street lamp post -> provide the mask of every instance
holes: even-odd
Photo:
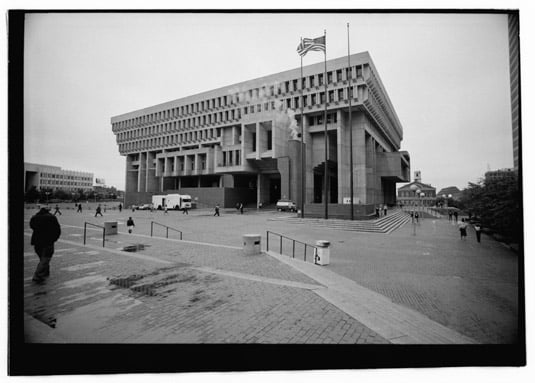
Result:
[[[45,191],[46,199],[46,205],[48,205],[48,197],[51,193],[49,191]]]
[[[422,191],[420,194],[420,200],[421,210],[420,219],[423,219],[423,211],[424,207],[423,203],[425,195],[424,191],[423,193]]]
[[[416,199],[414,199],[412,202],[412,214],[411,212],[412,219],[413,231],[413,235],[416,235],[416,228],[415,213],[416,215],[415,207],[415,203]],[[420,191],[417,186],[417,185],[414,184],[410,186],[411,191],[415,192],[414,193],[415,198],[416,198],[417,193],[421,192]]]

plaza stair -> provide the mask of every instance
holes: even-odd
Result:
[[[388,234],[392,232],[410,221],[410,215],[406,212],[397,209],[395,210],[391,210],[389,214],[378,219],[370,220],[356,220],[330,219],[326,220],[321,218],[301,218],[293,216],[287,217],[279,217],[273,218],[270,220],[280,220],[289,223],[315,226],[348,231],[376,233],[383,234]]]

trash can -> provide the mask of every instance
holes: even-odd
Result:
[[[256,255],[261,253],[261,235],[259,234],[244,234],[243,237],[243,251],[245,255]]]
[[[118,233],[118,228],[117,221],[107,221],[109,222],[104,222],[105,232],[106,235],[113,235]]]
[[[328,265],[330,261],[330,242],[325,240],[320,240],[316,241],[316,248],[317,246],[316,252],[314,258],[314,263],[318,265]]]

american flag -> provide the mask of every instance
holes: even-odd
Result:
[[[326,45],[325,36],[312,39],[308,38],[303,38],[301,42],[297,48],[297,51],[300,56],[304,56],[309,51],[321,51],[325,52]]]

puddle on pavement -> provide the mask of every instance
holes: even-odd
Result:
[[[151,245],[141,244],[136,244],[132,245],[126,246],[121,249],[122,251],[131,252],[135,252],[145,250],[145,248],[150,246]]]

